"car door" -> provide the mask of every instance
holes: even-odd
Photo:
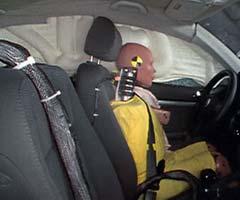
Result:
[[[181,143],[189,138],[189,134],[194,127],[195,123],[195,117],[198,107],[198,97],[199,91],[204,87],[200,86],[193,86],[195,87],[177,85],[162,83],[153,83],[151,90],[158,99],[158,101],[162,109],[170,111],[170,120],[168,124],[164,126],[165,131],[170,141],[174,141],[175,145],[177,142]]]
[[[171,115],[169,123],[166,125],[164,125],[165,130],[169,139],[175,141],[182,141],[187,139],[194,128],[197,122],[195,117],[198,111],[198,104],[199,96],[200,92],[208,82],[213,76],[213,72],[206,82],[202,84],[195,84],[196,83],[194,79],[190,79],[190,82],[195,83],[193,84],[185,84],[191,77],[184,76],[176,81],[171,82],[171,85],[167,82],[161,81],[161,83],[154,83],[151,90],[157,97],[162,109],[170,111]],[[165,10],[165,14],[169,17],[178,21],[182,23],[191,23],[198,22],[202,20],[206,24],[209,20],[209,16],[213,16],[214,19],[214,14],[219,13],[222,9],[226,7],[230,4],[237,1],[232,0],[226,1],[221,0],[213,1],[190,1],[172,0]],[[238,2],[233,5],[239,6]],[[218,69],[215,71],[219,71],[222,69]],[[235,14],[239,15],[238,13]]]

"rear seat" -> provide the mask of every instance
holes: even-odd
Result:
[[[70,200],[74,198],[64,169],[49,129],[49,125],[38,95],[31,81],[22,72],[10,69],[0,68],[0,85],[1,89],[0,102],[0,118],[1,122],[0,131],[0,199],[9,200],[21,199],[28,200],[40,199],[49,200]],[[121,200],[125,199],[123,193],[122,189],[115,171],[109,158],[101,142],[90,124],[80,103],[76,93],[67,75],[62,69],[52,66],[41,65],[42,69],[48,76],[56,90],[60,90],[62,94],[59,98],[61,99],[67,112],[68,118],[72,124],[71,131],[84,160],[84,162],[80,164],[84,166],[84,172],[92,198],[93,199],[112,199]]]

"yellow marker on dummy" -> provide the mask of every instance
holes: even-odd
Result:
[[[136,56],[131,59],[131,63],[132,67],[136,68],[142,65],[143,61],[141,57],[140,56]]]

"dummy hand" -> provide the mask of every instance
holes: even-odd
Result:
[[[170,112],[162,109],[159,109],[153,108],[153,110],[155,113],[161,124],[167,125],[169,123],[170,117]]]
[[[231,174],[231,168],[228,161],[225,157],[225,156],[221,154],[221,153],[217,151],[216,147],[211,144],[208,144],[208,149],[211,153],[213,156],[215,160],[216,166],[216,173],[221,177],[223,177]]]

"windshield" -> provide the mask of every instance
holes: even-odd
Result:
[[[238,0],[238,2],[216,14],[208,18],[201,21],[200,24],[204,27],[210,32],[214,35],[220,40],[229,48],[240,58],[240,3]]]

